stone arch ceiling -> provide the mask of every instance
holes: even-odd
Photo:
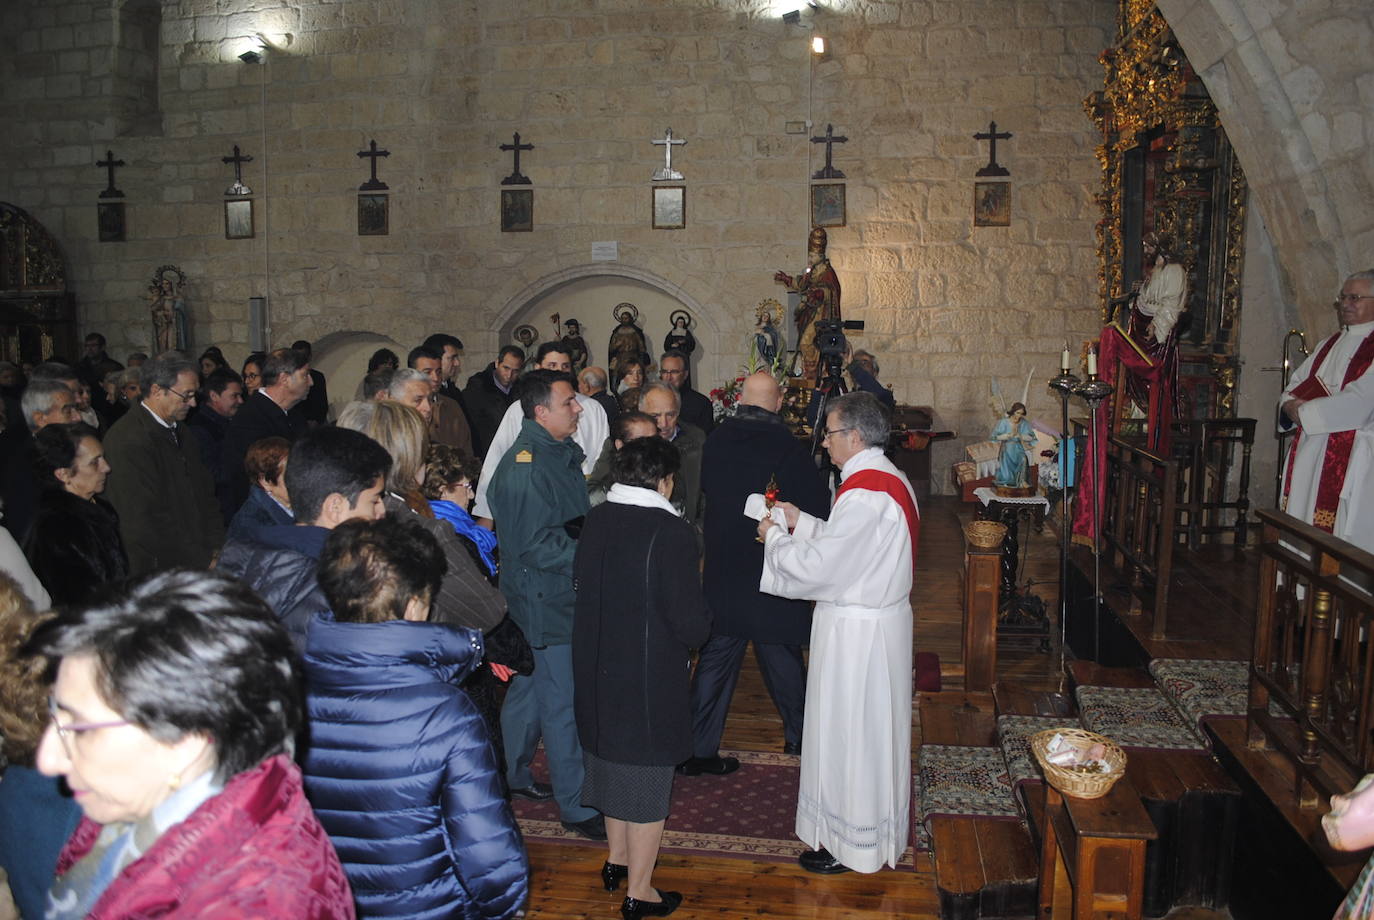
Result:
[[[1273,240],[1287,310],[1310,334],[1325,335],[1336,328],[1329,306],[1342,278],[1353,271],[1374,267],[1374,5],[1368,0],[1158,0],[1157,4],[1210,93],[1250,183],[1252,198]]]

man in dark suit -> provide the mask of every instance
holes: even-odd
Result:
[[[713,408],[709,398],[696,391],[691,387],[688,369],[688,360],[686,355],[678,351],[668,351],[660,357],[659,376],[662,381],[671,385],[678,391],[681,404],[680,416],[682,421],[694,425],[709,435],[715,427]]]
[[[303,420],[289,411],[306,398],[312,385],[309,361],[296,349],[276,349],[264,357],[261,368],[263,386],[247,399],[231,421],[225,438],[223,459],[225,472],[229,479],[230,506],[236,511],[247,497],[250,484],[243,466],[244,458],[249,447],[262,438],[280,436],[291,442],[304,430]]]
[[[619,403],[612,395],[607,392],[608,376],[606,370],[597,366],[592,366],[584,369],[577,375],[579,392],[597,401],[606,412],[608,423],[613,426],[621,410]]]
[[[201,460],[199,441],[183,422],[195,401],[199,376],[196,365],[179,352],[167,352],[141,365],[142,400],[113,425],[103,444],[110,471],[104,495],[119,513],[120,530],[133,577],[174,567],[207,568],[223,541],[224,529],[211,475]]]
[[[771,477],[776,477],[780,497],[819,517],[826,517],[830,501],[823,477],[809,455],[778,415],[782,402],[781,388],[769,374],[760,371],[745,380],[735,416],[724,421],[706,440],[702,465],[702,488],[706,497],[704,589],[713,618],[712,636],[701,650],[692,685],[694,720],[694,756],[677,768],[684,775],[733,773],[739,761],[719,755],[719,743],[747,644],[751,641],[768,690],[783,721],[785,753],[800,753],[805,695],[805,671],[800,647],[809,641],[811,605],[759,592],[764,547],[756,541],[756,523],[741,514],[748,494],[763,493]]]
[[[214,479],[216,495],[224,512],[224,521],[227,527],[231,519],[230,504],[230,480],[224,464],[224,443],[230,424],[244,402],[243,384],[240,376],[229,367],[219,367],[207,377],[198,396],[198,408],[186,423],[200,441],[202,460]]]
[[[500,426],[508,407],[515,400],[514,385],[525,363],[525,352],[517,346],[507,345],[501,349],[495,361],[470,377],[463,392],[469,413],[475,450],[478,456],[485,457],[490,443]]]
[[[311,382],[311,386],[307,395],[296,408],[295,412],[303,419],[308,427],[317,427],[328,422],[328,404],[327,383],[325,374],[312,367],[308,371]],[[292,350],[299,351],[308,365],[312,360],[312,344],[306,340],[298,340],[292,344]]]

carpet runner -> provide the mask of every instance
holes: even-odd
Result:
[[[1209,748],[1201,736],[1180,716],[1178,711],[1158,688],[1125,688],[1086,686],[1076,688],[1076,698],[1082,724],[1089,730],[1107,736],[1124,748],[1168,750],[1205,751]]]
[[[661,847],[663,852],[696,853],[767,861],[790,862],[809,848],[794,835],[799,769],[799,757],[772,752],[722,751],[722,755],[736,757],[742,762],[739,770],[727,776],[674,777],[671,811],[667,819]],[[591,841],[562,827],[555,801],[535,802],[517,798],[511,803],[521,830],[526,838],[605,849],[605,842]],[[531,768],[537,781],[549,781],[542,747]],[[912,852],[909,848],[900,859],[901,866],[912,868]]]
[[[1025,783],[1043,784],[1044,776],[1030,748],[1030,737],[1041,731],[1059,727],[1078,727],[1072,718],[1004,714],[997,718],[998,738],[1013,788]]]

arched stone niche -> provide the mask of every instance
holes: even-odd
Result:
[[[341,331],[328,334],[312,343],[312,366],[327,377],[330,419],[335,419],[347,403],[358,397],[369,357],[379,348],[388,348],[395,352],[403,367],[408,349],[386,335],[368,331]]]
[[[686,310],[693,318],[691,330],[698,343],[691,362],[694,387],[703,393],[720,384],[727,375],[733,376],[740,361],[738,344],[729,341],[728,333],[737,322],[714,307],[708,308],[679,286],[642,269],[617,264],[595,263],[562,270],[537,280],[511,298],[497,316],[501,343],[513,343],[515,327],[528,323],[539,332],[535,347],[556,337],[551,315],[558,314],[561,322],[576,318],[590,351],[589,365],[606,366],[607,344],[616,323],[611,311],[620,302],[634,303],[639,312],[638,325],[643,329],[655,367],[662,350],[663,340],[671,328],[670,315],[677,310]],[[469,347],[471,370],[478,370],[491,356],[472,355]]]

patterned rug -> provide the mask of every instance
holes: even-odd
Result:
[[[936,816],[971,816],[1012,819],[1020,818],[1005,760],[1000,748],[926,744],[920,748],[918,764],[918,819],[922,823]]]
[[[1079,686],[1076,692],[1081,721],[1086,728],[1106,736],[1125,748],[1204,751],[1208,749],[1204,741],[1183,718],[1158,688],[1122,688]]]
[[[1030,749],[1030,738],[1039,731],[1060,727],[1079,727],[1073,719],[1049,716],[1002,715],[997,718],[997,729],[999,741],[1013,788],[1023,783],[1044,783],[1044,777]]]
[[[1156,659],[1149,664],[1149,671],[1169,699],[1188,721],[1201,729],[1202,720],[1220,718],[1246,718],[1249,689],[1249,662],[1237,660],[1189,659]],[[1271,715],[1280,718],[1288,717],[1276,702],[1271,701],[1269,709]]]
[[[722,755],[739,758],[741,769],[727,776],[674,777],[671,812],[665,826],[662,844],[663,852],[696,853],[789,863],[809,848],[794,835],[799,769],[799,757],[771,752],[722,751]],[[555,802],[532,802],[516,798],[512,803],[520,828],[527,838],[603,848],[606,843],[591,841],[562,828]],[[539,781],[549,780],[542,748],[538,751],[531,771]],[[899,864],[912,867],[912,853],[908,848]]]

